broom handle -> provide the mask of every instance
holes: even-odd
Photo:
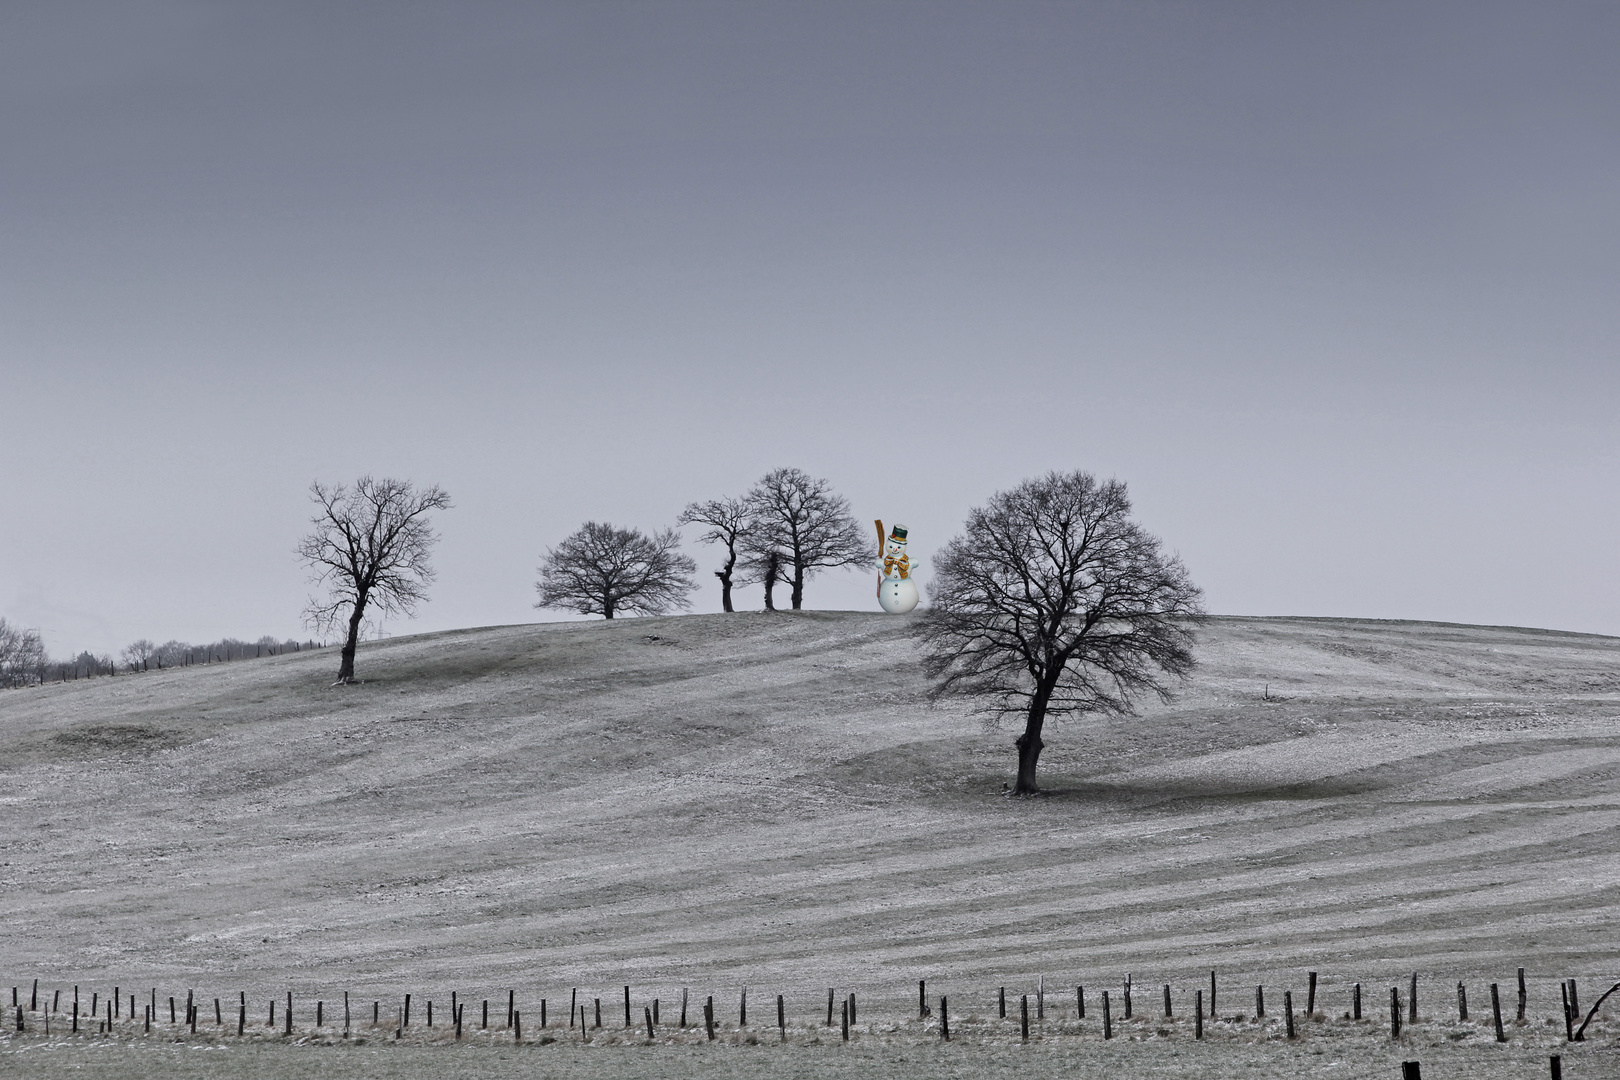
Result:
[[[882,585],[884,574],[882,567],[881,561],[883,557],[884,541],[884,531],[881,519],[875,519],[875,524],[877,529],[878,541],[878,557],[880,561],[877,594],[881,600]]]

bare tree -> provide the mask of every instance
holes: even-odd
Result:
[[[723,544],[725,549],[725,560],[721,569],[713,572],[721,583],[723,611],[734,612],[731,595],[734,582],[734,574],[740,555],[739,545],[747,530],[749,522],[748,506],[742,498],[728,497],[701,503],[694,502],[687,505],[677,521],[677,525],[700,524],[710,527],[697,538],[702,542]]]
[[[780,468],[764,476],[748,494],[750,515],[780,538],[780,549],[787,559],[792,609],[801,609],[805,581],[821,569],[869,563],[876,558],[864,532],[852,517],[847,499],[832,493],[828,481],[812,478],[797,468]]]
[[[775,586],[787,580],[785,574],[789,559],[780,546],[767,535],[750,534],[744,547],[739,566],[740,572],[739,584],[761,583],[764,588],[764,608],[768,611],[776,611],[773,595]]]
[[[369,607],[383,614],[412,615],[435,576],[429,558],[436,536],[430,528],[429,513],[451,507],[449,496],[435,485],[418,491],[411,482],[365,476],[352,486],[311,484],[311,499],[320,508],[311,521],[314,530],[302,540],[296,552],[312,568],[312,583],[326,587],[325,599],[311,599],[305,615],[312,624],[325,628],[347,625],[340,659],[339,682],[354,681],[354,659],[362,623]]]
[[[14,626],[0,616],[0,686],[11,687],[28,686],[42,681],[45,667],[48,663],[41,636],[37,631]]]
[[[131,671],[145,671],[149,669],[150,663],[157,650],[157,646],[151,640],[143,638],[131,643],[122,650],[121,657],[129,667]]]
[[[1126,485],[1075,471],[1029,480],[970,512],[965,533],[952,539],[935,560],[930,606],[914,627],[925,648],[924,671],[934,682],[930,693],[975,696],[993,718],[1022,714],[1026,727],[1015,743],[1018,750],[1017,794],[1033,794],[1046,717],[1092,712],[1114,715],[1133,715],[1135,698],[1146,692],[1168,701],[1171,690],[1160,675],[1183,677],[1193,666],[1191,624],[1202,614],[1201,595],[1178,558],[1162,553],[1159,541],[1131,521]]]
[[[648,536],[635,529],[617,529],[606,523],[586,522],[583,527],[553,548],[548,548],[539,570],[537,608],[571,609],[583,614],[601,614],[608,620],[623,612],[654,615],[690,606],[688,595],[696,586],[692,578],[697,569],[695,561],[679,551],[680,535],[671,528]]]
[[[184,666],[189,660],[194,646],[187,643],[172,639],[154,648],[151,659],[159,670]]]

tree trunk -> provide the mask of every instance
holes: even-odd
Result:
[[[732,581],[731,569],[729,565],[725,570],[713,572],[720,581],[722,588],[722,599],[723,611],[730,613],[734,611],[731,597]]]
[[[1043,726],[1046,709],[1046,700],[1044,695],[1032,701],[1024,733],[1015,742],[1018,752],[1018,768],[1015,795],[1031,795],[1039,792],[1036,780],[1038,758],[1044,745],[1040,737]]]
[[[775,581],[774,575],[765,577],[763,584],[765,592],[765,611],[774,611],[773,592]]]
[[[350,617],[346,639],[340,655],[340,669],[337,681],[346,683],[354,681],[354,664],[360,628],[366,600],[364,596],[357,600]]]
[[[796,562],[794,568],[794,575],[792,583],[791,603],[792,609],[796,611],[801,609],[803,592],[804,574],[803,568]]]
[[[614,618],[614,603],[611,593],[604,593],[603,600],[603,610],[605,619],[610,620]]]

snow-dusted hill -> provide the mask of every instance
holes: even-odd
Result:
[[[1042,800],[1007,800],[1015,730],[988,731],[960,705],[930,708],[901,617],[812,612],[696,616],[476,629],[367,643],[358,660],[363,686],[332,687],[333,651],[0,693],[1,957],[12,982],[170,984],[392,992],[409,986],[551,987],[683,986],[846,987],[898,994],[924,976],[943,988],[1047,978],[1055,983],[1188,980],[1216,967],[1249,987],[1271,974],[1319,968],[1326,986],[1419,970],[1444,977],[1617,973],[1613,928],[1620,916],[1620,640],[1532,630],[1344,620],[1214,618],[1201,633],[1201,667],[1177,703],[1128,721],[1086,720],[1048,728]]]

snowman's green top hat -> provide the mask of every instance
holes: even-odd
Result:
[[[907,531],[904,526],[894,525],[891,530],[889,539],[905,544],[907,537]]]

